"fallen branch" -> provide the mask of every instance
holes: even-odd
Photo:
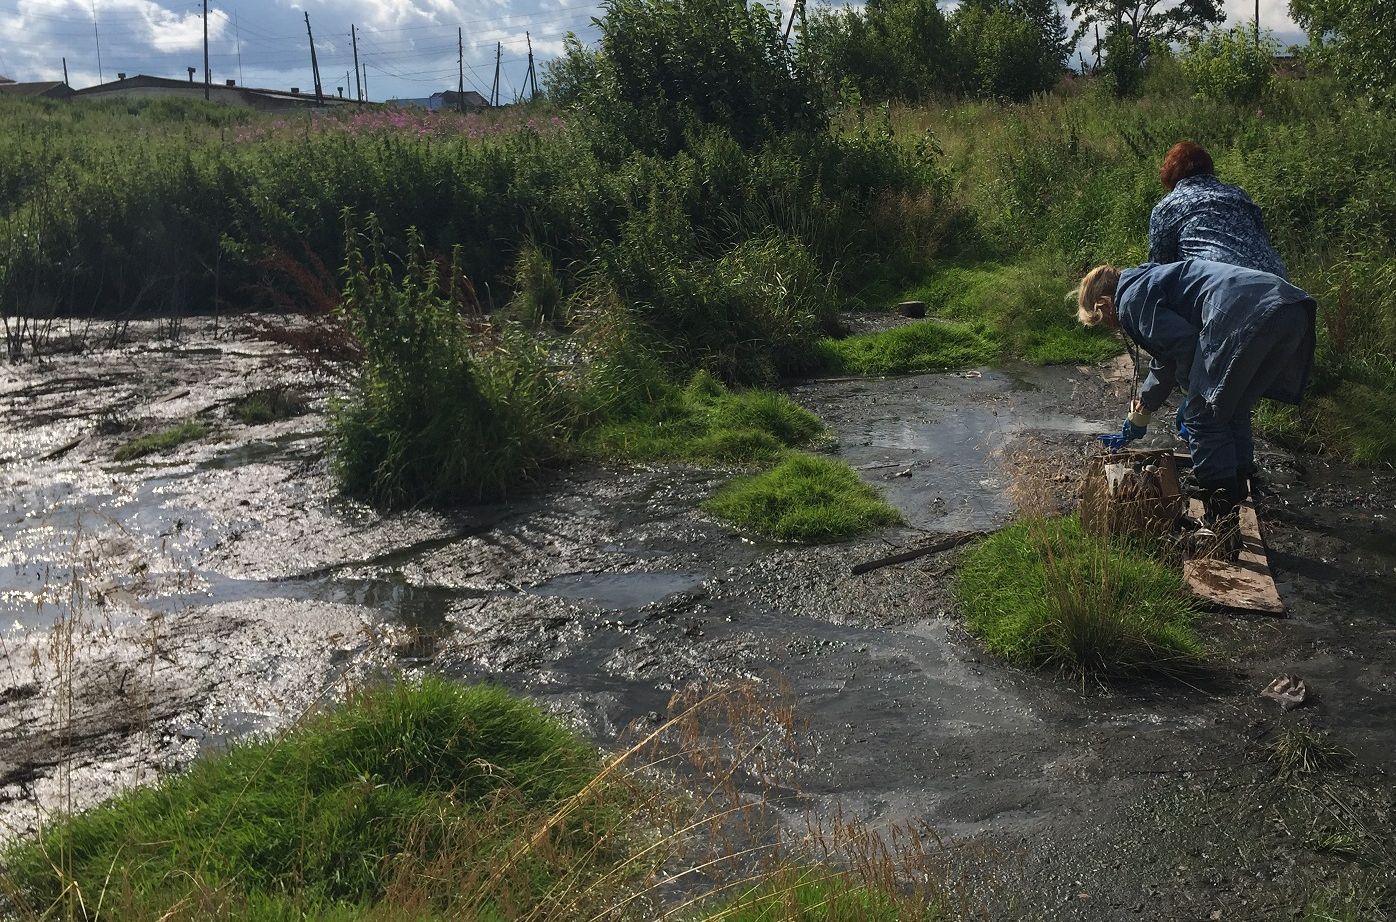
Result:
[[[925,556],[946,551],[978,539],[989,533],[985,531],[963,531],[950,534],[923,546],[885,557],[857,564],[852,569],[852,574],[856,576],[885,567],[910,561]]]

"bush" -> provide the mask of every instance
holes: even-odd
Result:
[[[104,918],[152,919],[173,908],[178,918],[219,917],[291,918],[358,917],[406,882],[421,906],[422,918],[465,912],[471,918],[495,918],[493,902],[502,894],[527,908],[555,877],[605,863],[607,850],[598,846],[595,829],[607,808],[584,802],[551,832],[554,866],[531,858],[503,875],[515,838],[540,829],[559,806],[576,798],[600,768],[596,751],[537,708],[491,686],[460,686],[429,677],[419,683],[359,691],[336,710],[311,717],[281,739],[237,744],[225,754],[198,759],[186,773],[120,796],[90,811],[54,822],[35,840],[12,845],[4,855],[5,897],[11,905],[58,913],[80,893],[105,907]],[[390,914],[406,903],[400,896],[381,905]]]
[[[1268,34],[1258,43],[1252,31],[1241,24],[1229,30],[1213,30],[1204,38],[1194,42],[1180,60],[1183,72],[1198,93],[1216,99],[1241,104],[1254,104],[1264,95],[1273,78],[1273,59],[1279,44]]]
[[[896,524],[902,521],[900,514],[890,506],[844,462],[796,452],[765,473],[733,481],[704,503],[704,508],[719,518],[746,529],[781,540],[814,543],[844,540],[875,526]]]
[[[556,68],[556,82],[592,118],[588,125],[608,140],[608,149],[622,155],[632,149],[671,155],[683,149],[688,135],[716,125],[747,147],[784,132],[821,128],[822,114],[809,84],[795,65],[782,35],[778,14],[761,4],[735,0],[607,0],[605,16],[599,21],[600,45],[595,58],[577,44],[565,46],[566,60]],[[590,75],[585,84],[575,90],[577,72]]]
[[[1018,522],[986,538],[967,553],[958,574],[956,588],[969,630],[981,638],[989,649],[1019,666],[1052,668],[1083,675],[1107,675],[1180,672],[1196,666],[1203,650],[1192,629],[1196,606],[1185,593],[1180,572],[1134,548],[1086,534],[1075,517]]]
[[[365,360],[354,393],[333,413],[335,468],[344,490],[385,506],[471,502],[502,496],[557,453],[564,415],[546,369],[546,356],[537,340],[505,323],[488,324],[481,319],[471,286],[454,261],[444,279],[414,231],[409,231],[403,278],[398,281],[376,219],[370,219],[363,239],[349,232],[344,283],[345,322],[362,348]]]
[[[1396,100],[1396,60],[1391,53],[1396,44],[1396,14],[1386,0],[1290,0],[1291,13],[1308,34],[1310,45],[1307,54],[1319,63],[1330,65],[1348,88],[1374,100],[1388,104]]]

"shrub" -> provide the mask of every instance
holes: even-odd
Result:
[[[1252,32],[1243,25],[1238,25],[1229,30],[1214,30],[1192,44],[1179,61],[1184,73],[1197,92],[1206,96],[1239,104],[1255,103],[1264,95],[1272,80],[1274,56],[1278,49],[1278,43],[1268,34],[1258,43]]]
[[[417,683],[358,691],[336,710],[312,716],[280,739],[236,744],[226,753],[197,760],[188,771],[49,825],[37,839],[12,845],[4,855],[6,899],[43,915],[85,895],[117,918],[158,918],[172,908],[178,917],[349,918],[371,910],[406,876],[426,918],[456,906],[472,917],[496,918],[491,891],[517,836],[540,829],[559,806],[576,798],[601,767],[595,750],[535,707],[495,687],[457,685],[428,677]],[[609,857],[593,831],[607,808],[587,801],[553,829],[549,842],[555,864],[531,860],[507,875],[507,896],[523,908],[539,897],[553,877],[601,864]],[[403,908],[387,901],[380,906],[390,914]]]
[[[739,479],[721,488],[704,506],[710,513],[739,527],[781,540],[814,543],[843,540],[875,526],[897,524],[902,520],[900,514],[883,500],[875,489],[862,481],[851,467],[841,461],[795,452],[769,471],[752,477]]]
[[[429,260],[416,231],[409,231],[403,278],[397,279],[377,221],[371,218],[363,240],[350,231],[344,281],[344,311],[347,325],[363,350],[365,360],[354,392],[334,413],[335,468],[344,490],[385,506],[471,502],[503,495],[557,453],[564,415],[546,367],[546,356],[539,341],[503,323],[489,324],[480,319],[471,287],[454,261],[444,279],[436,262]]]
[[[1069,518],[1024,520],[997,532],[971,549],[959,570],[956,587],[968,628],[991,650],[1019,666],[1052,668],[1083,675],[1178,673],[1196,665],[1202,648],[1191,627],[1196,607],[1185,593],[1180,572],[1129,546],[1085,534],[1075,516]]]
[[[1391,52],[1396,43],[1396,15],[1384,0],[1291,0],[1290,8],[1295,20],[1307,31],[1310,42],[1309,54],[1319,62],[1331,65],[1348,88],[1386,104],[1396,100],[1396,63]]]
[[[305,405],[289,388],[278,386],[254,391],[236,400],[233,405],[233,415],[246,425],[259,425],[292,418],[305,412]]]

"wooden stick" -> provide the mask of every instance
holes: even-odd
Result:
[[[926,545],[885,557],[857,564],[852,569],[852,575],[859,575],[888,566],[906,562],[954,548],[975,540],[989,533],[984,531],[964,531],[950,534]]]

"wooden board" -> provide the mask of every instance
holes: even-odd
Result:
[[[1248,500],[1237,509],[1241,536],[1241,550],[1235,561],[1204,559],[1184,561],[1184,573],[1189,589],[1204,600],[1225,608],[1283,616],[1285,609],[1278,592],[1268,560],[1268,554],[1254,505]],[[1190,503],[1190,515],[1199,519],[1203,510],[1201,500],[1193,499]]]

